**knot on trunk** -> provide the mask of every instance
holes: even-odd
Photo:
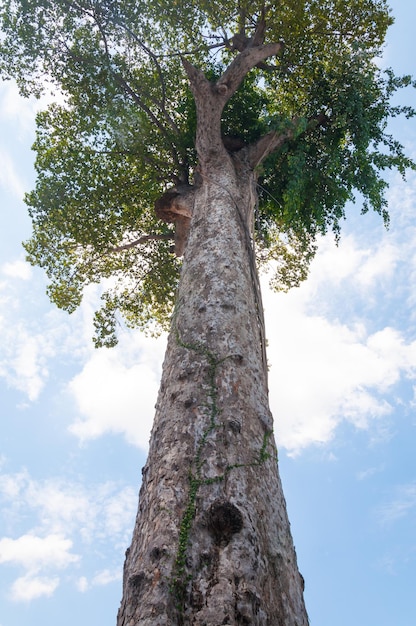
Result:
[[[175,244],[174,251],[177,256],[182,256],[184,252],[188,238],[194,202],[195,189],[193,186],[184,184],[173,187],[164,193],[155,203],[155,211],[158,218],[168,223],[173,223],[175,226]]]
[[[208,528],[217,543],[221,543],[227,545],[231,539],[233,534],[239,533],[243,527],[243,516],[237,507],[229,501],[219,500],[213,503],[210,508],[208,514]]]
[[[141,572],[134,574],[129,577],[128,582],[130,588],[135,595],[139,596],[146,584],[146,576],[144,572]]]

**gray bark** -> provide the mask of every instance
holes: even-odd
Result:
[[[221,139],[221,114],[225,105],[252,66],[279,52],[281,44],[262,45],[261,28],[258,37],[233,60],[216,85],[209,82],[202,72],[183,59],[195,100],[198,120],[196,138],[199,168],[197,188],[164,206],[166,199],[157,207],[177,226],[185,205],[187,226],[185,255],[165,359],[147,463],[144,469],[139,508],[132,543],[126,555],[122,600],[117,626],[242,626],[307,626],[308,622],[303,600],[303,579],[299,574],[279,475],[272,420],[268,400],[263,313],[252,245],[253,213],[256,199],[254,167],[289,135],[269,136],[230,157]],[[192,196],[193,208],[186,204]]]
[[[303,600],[303,580],[298,571],[278,469],[271,414],[269,410],[262,313],[251,244],[250,227],[255,199],[253,188],[254,175],[239,162],[238,167],[224,151],[221,167],[217,167],[218,157],[202,173],[202,184],[196,191],[191,226],[164,365],[147,463],[144,469],[139,508],[132,544],[126,555],[123,596],[118,618],[118,626],[242,625],[307,626],[308,622]]]

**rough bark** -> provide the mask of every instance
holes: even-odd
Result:
[[[159,198],[155,204],[155,211],[157,216],[164,221],[175,224],[175,233],[174,238],[175,244],[174,248],[177,256],[183,256],[189,234],[190,223],[194,201],[194,188],[189,185],[180,185],[170,189]]]
[[[272,420],[269,408],[260,295],[256,284],[249,229],[254,200],[252,174],[225,156],[221,168],[211,167],[204,172],[201,185],[196,191],[191,226],[164,365],[147,463],[144,469],[139,508],[132,544],[126,555],[123,598],[118,617],[118,626],[242,625],[307,626],[308,622],[303,601],[303,580],[298,571],[278,470]]]
[[[263,313],[252,245],[253,213],[256,201],[254,168],[277,137],[230,155],[221,139],[221,116],[224,106],[248,71],[256,64],[279,52],[281,44],[262,45],[260,36],[239,53],[216,84],[210,83],[201,71],[183,60],[197,108],[196,146],[198,154],[198,186],[181,196],[177,188],[156,207],[164,219],[176,221],[185,217],[189,233],[164,364],[148,458],[144,471],[139,507],[132,543],[126,555],[122,601],[117,626],[242,626],[307,626],[308,622],[303,600],[303,578],[299,575],[279,474],[268,395]]]

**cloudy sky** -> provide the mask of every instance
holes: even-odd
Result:
[[[414,585],[416,578],[416,472],[414,456],[416,416],[416,176],[409,175],[406,184],[394,175],[390,180],[389,203],[392,227],[386,232],[378,215],[360,216],[360,206],[351,206],[340,245],[336,247],[330,237],[323,239],[309,279],[301,288],[282,296],[264,290],[269,346],[271,404],[275,418],[282,476],[301,570],[306,580],[306,600],[312,626],[415,626]],[[144,463],[166,339],[149,340],[139,333],[124,331],[117,349],[96,351],[92,346],[92,315],[98,295],[94,288],[87,292],[81,309],[71,316],[55,309],[46,299],[44,274],[26,264],[20,242],[30,236],[30,224],[21,196],[34,185],[32,144],[36,103],[20,100],[12,83],[0,84],[0,337],[0,626],[114,625],[121,594],[121,570],[134,523],[141,468]],[[402,73],[414,73],[416,6],[412,0],[391,1],[397,23],[391,30],[384,62]],[[416,158],[416,122],[395,121],[392,129]],[[415,102],[412,92],[400,97]]]

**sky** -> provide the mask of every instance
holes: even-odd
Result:
[[[307,282],[287,294],[271,293],[263,276],[268,346],[270,397],[279,452],[280,468],[300,569],[306,581],[305,598],[312,626],[415,626],[414,587],[416,576],[416,414],[416,175],[409,174],[406,182],[392,174],[388,194],[391,225],[387,231],[378,215],[360,215],[359,203],[349,206],[340,244],[336,246],[331,236],[322,239]],[[123,330],[117,348],[96,350],[92,343],[92,316],[99,297],[98,288],[87,289],[81,308],[70,316],[50,304],[45,293],[46,280],[42,271],[26,264],[21,242],[30,237],[31,225],[22,197],[35,183],[33,143],[37,102],[20,99],[13,83],[0,84],[0,626],[74,626],[114,626],[121,595],[122,566],[134,524],[138,492],[154,410],[166,338],[148,339],[139,332]],[[390,1],[396,21],[389,34],[383,65],[394,67],[398,73],[414,73],[416,54],[416,4],[411,0]],[[416,159],[416,120],[396,120],[391,129]],[[416,102],[414,93],[402,92],[400,102]]]

